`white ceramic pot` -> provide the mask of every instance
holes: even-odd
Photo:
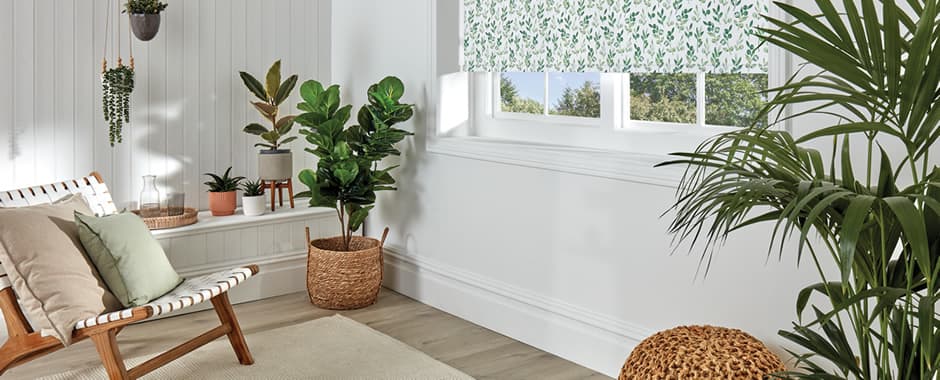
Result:
[[[266,204],[264,195],[260,195],[256,196],[242,196],[242,205],[243,213],[248,216],[258,216],[263,215],[266,211]]]

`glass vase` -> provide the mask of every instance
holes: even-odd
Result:
[[[143,178],[143,187],[140,194],[139,207],[140,216],[145,218],[152,217],[157,217],[161,216],[161,205],[160,194],[156,186],[156,175],[145,175]]]

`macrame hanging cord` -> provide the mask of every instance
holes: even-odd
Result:
[[[130,122],[130,96],[134,86],[134,60],[132,48],[133,44],[129,25],[127,29],[129,58],[129,66],[124,66],[121,54],[121,23],[118,17],[115,28],[116,32],[112,36],[111,27],[111,18],[116,16],[117,7],[112,8],[112,1],[119,6],[121,0],[106,0],[107,4],[107,12],[104,48],[101,67],[102,85],[102,109],[104,118],[109,126],[109,138],[111,146],[122,141],[122,131],[124,124]],[[116,49],[116,66],[108,69],[108,49],[110,45],[112,55]]]
[[[121,55],[121,40],[120,36],[121,32],[121,23],[118,19],[116,23],[117,35],[117,40],[113,42],[111,31],[112,5],[112,1],[118,2],[119,5],[120,0],[107,0],[107,10],[106,27],[104,36],[105,40],[103,45],[102,66],[102,74],[107,70],[107,52],[110,45],[113,54],[115,47],[117,50],[116,58],[118,67],[123,66],[123,59]],[[131,30],[129,25],[127,29],[128,38],[130,67],[132,71],[134,67],[133,45],[131,37]]]

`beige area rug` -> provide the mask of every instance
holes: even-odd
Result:
[[[434,359],[408,345],[357,322],[339,315],[335,315],[292,326],[245,335],[256,364],[249,366],[239,365],[228,340],[223,337],[147,375],[143,379],[389,379],[432,379],[436,380],[473,378]],[[101,366],[70,371],[42,378],[48,380],[75,380],[108,379]],[[127,362],[129,368],[150,357],[133,358]]]

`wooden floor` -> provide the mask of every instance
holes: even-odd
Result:
[[[416,348],[437,359],[478,379],[610,379],[603,375],[415,301],[384,288],[376,305],[363,309],[339,313],[369,326]],[[123,354],[127,358],[158,353],[219,324],[216,315],[210,310],[130,326],[119,335],[118,340]],[[309,302],[304,292],[234,306],[245,335],[287,326],[331,315],[337,312],[315,308]],[[99,364],[94,345],[89,342],[82,342],[73,346],[9,371],[2,379],[29,379],[70,369]]]

